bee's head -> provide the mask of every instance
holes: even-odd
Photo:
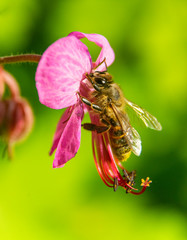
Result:
[[[89,74],[89,78],[91,79],[92,84],[97,91],[101,91],[103,89],[109,88],[111,84],[112,83],[113,83],[112,77],[108,72],[104,71],[103,72],[99,71],[95,71],[94,73]]]

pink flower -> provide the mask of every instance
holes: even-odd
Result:
[[[85,108],[76,92],[79,92],[85,96],[86,94],[82,86],[86,73],[90,73],[92,71],[93,67],[97,65],[105,58],[108,66],[114,61],[114,53],[106,38],[98,34],[86,34],[78,32],[71,32],[68,36],[58,40],[50,46],[43,54],[38,66],[36,74],[36,85],[38,92],[40,102],[48,107],[56,109],[67,108],[67,109],[60,120],[57,127],[50,153],[51,155],[56,148],[55,158],[53,163],[53,167],[61,167],[69,160],[74,157],[78,150],[80,145],[81,131],[81,122],[83,118]],[[93,63],[89,52],[87,46],[78,39],[85,38],[97,44],[102,49],[95,63]],[[99,68],[102,70],[103,66]]]
[[[50,46],[43,54],[38,66],[36,73],[36,85],[41,103],[53,109],[58,109],[67,108],[65,112],[62,116],[59,122],[54,136],[53,143],[50,153],[51,155],[56,148],[55,157],[53,164],[53,168],[62,167],[68,161],[75,156],[80,146],[81,130],[81,124],[85,111],[89,112],[92,124],[100,125],[99,115],[90,109],[91,108],[83,103],[77,93],[89,99],[90,94],[93,90],[93,86],[86,80],[86,74],[93,72],[95,67],[97,67],[97,71],[104,71],[106,67],[104,64],[98,65],[105,59],[107,67],[111,65],[115,58],[114,53],[107,39],[101,35],[97,34],[86,34],[79,32],[72,32],[68,36],[58,40]],[[92,139],[94,158],[97,169],[102,179],[107,186],[114,187],[115,191],[118,185],[119,185],[126,189],[127,192],[133,192],[134,176],[135,171],[131,173],[126,171],[119,161],[116,160],[113,155],[107,133],[99,134],[93,131],[92,134]],[[101,50],[96,62],[93,62],[89,52],[87,46],[80,41],[81,38],[86,38],[101,47]],[[148,185],[147,180],[142,183],[143,188],[140,193],[136,192],[134,194],[139,194],[143,192]],[[122,169],[124,173],[124,177],[120,173],[118,167]]]

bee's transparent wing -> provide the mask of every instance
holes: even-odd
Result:
[[[142,147],[141,146],[141,141],[140,136],[136,130],[132,127],[129,121],[127,114],[124,112],[119,111],[114,104],[111,104],[113,110],[119,123],[123,130],[125,134],[125,137],[129,145],[132,150],[133,153],[138,156],[140,155]]]
[[[142,148],[141,143],[140,135],[138,133],[132,126],[131,128],[131,132],[132,134],[130,138],[129,137],[130,144],[132,148],[132,152],[136,155],[139,156],[141,153]]]
[[[161,125],[156,118],[144,109],[140,107],[136,104],[126,99],[125,100],[126,104],[133,110],[135,111],[135,112],[141,120],[142,120],[146,127],[156,130],[160,131],[161,129],[162,131],[162,127]]]

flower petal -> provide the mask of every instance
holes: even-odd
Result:
[[[64,108],[72,105],[76,103],[77,99],[76,93],[79,89],[80,82],[84,77],[84,73],[90,73],[92,66],[92,61],[88,49],[85,44],[84,44],[75,37],[73,36],[67,36],[69,37],[62,38],[58,40],[50,46],[43,54],[38,66],[36,73],[36,86],[38,91],[40,102],[45,105],[51,108],[58,109]]]
[[[0,68],[0,97],[1,99],[3,95],[5,90],[5,87],[3,75],[2,72],[3,74],[3,69],[1,65]]]
[[[20,107],[22,109],[23,115],[23,119],[22,119],[24,126],[22,131],[17,137],[17,141],[20,140],[18,141],[25,139],[31,131],[33,127],[34,123],[34,115],[31,107],[27,100],[24,98],[20,97],[16,99],[17,103]]]
[[[56,168],[61,167],[69,160],[74,157],[78,150],[80,145],[81,131],[81,123],[83,116],[84,112],[82,104],[82,102],[78,102],[75,106],[74,104],[74,110],[73,108],[72,113],[64,129],[63,128],[63,133],[58,143],[57,150],[55,154],[55,158],[53,163],[53,167]]]
[[[115,55],[113,50],[110,45],[108,41],[104,36],[97,34],[87,34],[79,32],[73,32],[68,35],[70,36],[75,36],[79,39],[84,38],[86,37],[88,40],[93,42],[97,45],[102,48],[100,53],[95,63],[96,67],[101,61],[103,61],[105,57],[106,58],[106,62],[107,66],[110,66],[113,62],[115,58]],[[105,70],[105,66],[103,64],[96,69],[101,71]]]
[[[53,140],[53,144],[52,146],[49,154],[52,155],[52,154],[57,147],[62,134],[70,117],[72,113],[73,108],[72,107],[68,107],[70,108],[67,108],[65,112],[64,112],[57,125],[57,126]]]

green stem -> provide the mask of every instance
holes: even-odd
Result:
[[[33,62],[38,63],[41,57],[41,55],[37,54],[20,54],[22,55],[18,55],[10,56],[0,57],[0,64],[7,64],[16,63],[29,62]]]

